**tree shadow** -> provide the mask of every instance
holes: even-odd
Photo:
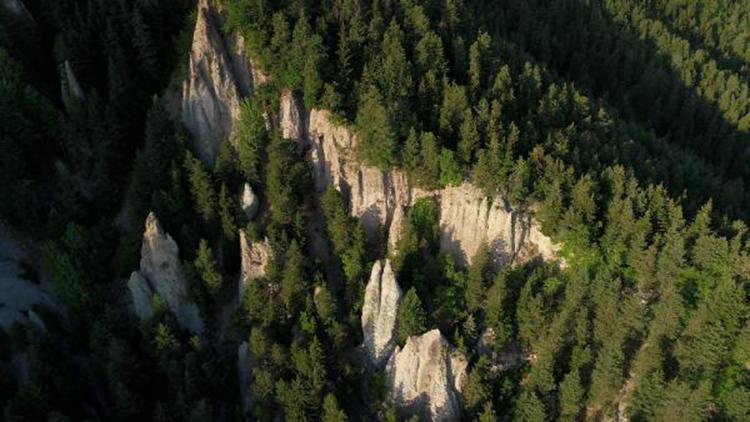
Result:
[[[588,152],[576,151],[576,164],[583,170],[600,170],[603,165],[621,164],[629,167],[642,183],[663,183],[675,197],[687,192],[684,204],[688,214],[694,213],[706,200],[713,198],[716,211],[731,217],[746,217],[750,197],[743,185],[750,177],[748,162],[750,136],[730,122],[716,104],[707,101],[695,87],[685,85],[670,59],[649,39],[645,39],[621,23],[598,2],[575,0],[550,1],[540,0],[524,1],[501,0],[497,2],[484,1],[472,6],[484,10],[476,27],[489,29],[493,37],[506,42],[502,47],[517,52],[507,56],[514,66],[522,67],[525,60],[536,61],[558,76],[572,82],[592,98],[600,99],[616,111],[622,124],[612,135],[620,139],[594,139],[605,144],[598,148],[593,144]]]

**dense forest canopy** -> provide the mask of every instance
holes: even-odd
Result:
[[[746,420],[750,415],[750,241],[748,229],[750,202],[750,6],[743,0],[426,0],[201,0],[4,0],[0,2],[0,216],[40,258],[34,264],[64,312],[36,307],[44,326],[17,323],[0,329],[0,400],[4,420],[276,420],[400,420],[419,416],[394,406],[387,390],[386,373],[363,365],[363,297],[375,261],[388,257],[403,295],[395,315],[395,345],[435,328],[469,361],[460,396],[464,420]],[[404,173],[413,187],[436,193],[411,203],[394,246],[371,243],[360,220],[352,215],[346,192],[333,186],[318,194],[305,148],[296,139],[284,139],[278,125],[279,97],[288,91],[306,110],[329,109],[335,122],[355,131],[357,165]],[[215,163],[201,161],[179,111],[198,7],[216,9],[221,33],[244,39],[244,53],[268,79],[237,106],[235,135],[221,143]],[[440,189],[467,183],[533,221],[560,247],[557,261],[532,260],[499,266],[490,244],[481,246],[466,266],[441,248]],[[199,335],[182,329],[180,318],[158,294],[152,298],[153,316],[141,321],[134,317],[125,282],[139,266],[144,221],[152,211],[177,247],[189,294],[207,328]],[[246,243],[261,247],[268,261],[261,276],[239,287]],[[251,192],[259,209],[248,212],[244,192]],[[248,359],[238,378],[238,344]],[[512,354],[516,364],[497,363]]]

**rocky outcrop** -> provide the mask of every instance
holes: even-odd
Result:
[[[237,372],[240,396],[240,400],[242,404],[243,410],[246,414],[252,409],[252,399],[250,391],[250,379],[251,371],[249,346],[247,341],[241,343],[238,349]]]
[[[279,123],[282,136],[284,139],[297,140],[302,140],[305,132],[303,113],[303,109],[291,91],[285,89],[280,97]]]
[[[363,349],[370,366],[376,368],[382,367],[395,348],[395,339],[396,317],[402,294],[389,260],[385,259],[384,261],[376,261],[373,266],[368,284],[366,286],[362,311],[362,327],[364,339]]]
[[[370,243],[374,244],[385,235],[391,250],[395,245],[406,210],[420,197],[434,196],[440,201],[441,217],[441,249],[455,256],[460,264],[469,263],[480,244],[487,243],[495,249],[498,263],[522,262],[537,257],[548,259],[555,257],[558,249],[530,218],[522,216],[501,199],[489,200],[469,183],[436,191],[426,191],[411,186],[405,174],[399,170],[385,171],[358,162],[355,155],[357,140],[352,130],[336,123],[328,111],[313,109],[308,112],[291,92],[286,91],[282,94],[278,116],[269,116],[269,120],[277,120],[283,137],[300,141],[307,149],[313,168],[316,191],[321,192],[331,185],[341,191],[348,200],[350,213],[360,218]],[[220,12],[207,0],[200,0],[187,74],[182,91],[182,119],[194,135],[199,153],[204,162],[213,162],[221,142],[232,137],[241,99],[251,94],[254,87],[267,79],[244,54],[244,39],[238,35],[222,36]]]
[[[240,240],[241,272],[238,295],[240,302],[244,297],[245,291],[248,284],[252,281],[266,276],[267,270],[273,256],[273,250],[268,239],[261,241],[251,241],[243,229],[239,233]]]
[[[137,271],[133,271],[130,277],[127,285],[131,295],[136,316],[141,320],[147,320],[153,318],[153,310],[152,303],[153,291],[147,280]]]
[[[162,228],[153,212],[147,216],[142,244],[139,276],[149,282],[146,286],[138,276],[131,275],[128,285],[132,295],[137,316],[148,315],[149,311],[145,310],[145,298],[149,297],[149,302],[154,293],[158,294],[177,318],[181,327],[194,333],[202,333],[204,327],[196,305],[190,300],[188,287],[182,271],[177,244]]]
[[[251,220],[255,217],[260,205],[260,201],[258,197],[251,188],[249,184],[245,183],[243,188],[241,200],[241,206],[248,219]]]
[[[236,121],[239,116],[240,101],[251,94],[255,85],[266,80],[244,53],[244,39],[239,35],[224,37],[221,32],[221,16],[209,0],[200,0],[197,9],[197,17],[189,59],[186,78],[183,82],[181,112],[182,120],[192,134],[199,157],[205,164],[212,164],[218,152],[220,143],[232,138]]]
[[[527,216],[523,216],[511,209],[508,203],[500,199],[492,200],[484,196],[481,191],[468,182],[456,187],[448,187],[439,191],[441,236],[440,241],[442,251],[453,254],[461,265],[467,264],[482,244],[487,244],[494,253],[497,263],[502,265],[514,262],[524,262],[538,256],[546,260],[552,260],[559,249],[550,239],[542,234],[536,224]]]
[[[490,371],[494,373],[500,373],[509,370],[519,368],[529,361],[531,355],[525,354],[522,348],[518,343],[512,342],[506,345],[498,351],[494,345],[496,341],[496,333],[490,326],[484,330],[476,345],[476,350],[479,356],[484,356],[488,358],[490,363]]]
[[[329,185],[342,192],[348,200],[350,213],[360,218],[369,240],[374,243],[385,234],[388,238],[388,247],[393,250],[399,235],[405,214],[418,198],[432,196],[439,200],[440,207],[441,250],[455,256],[459,264],[468,264],[481,244],[486,242],[494,249],[498,264],[527,261],[536,257],[554,259],[559,249],[549,238],[543,235],[533,220],[516,212],[508,203],[500,198],[493,200],[485,197],[481,191],[468,182],[458,186],[432,191],[427,191],[411,186],[405,174],[398,170],[384,171],[358,162],[355,155],[357,138],[351,129],[333,123],[330,112],[312,109],[307,116],[298,103],[288,100],[282,109],[290,107],[297,110],[280,112],[280,126],[292,132],[303,132],[309,158],[312,163],[316,190],[322,193]],[[307,127],[299,130],[300,125]]]
[[[467,358],[455,350],[442,335],[439,330],[435,329],[419,336],[409,337],[403,349],[397,348],[388,361],[386,368],[386,376],[389,399],[405,414],[420,414],[425,418],[432,421],[452,421],[460,419],[462,411],[460,395],[463,379],[466,374]]]
[[[84,100],[84,94],[75,74],[69,61],[65,60],[60,68],[61,97],[66,110],[70,113],[72,113],[75,107]]]

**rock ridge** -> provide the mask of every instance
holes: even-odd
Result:
[[[362,312],[363,347],[369,365],[375,368],[381,368],[395,348],[395,339],[396,319],[398,308],[402,295],[402,291],[397,282],[390,260],[386,259],[374,263],[368,283],[365,290]]]
[[[163,230],[154,213],[150,212],[146,220],[141,250],[140,270],[132,273],[127,285],[133,299],[135,313],[141,320],[150,319],[153,315],[151,300],[154,294],[158,294],[177,318],[181,327],[191,332],[199,334],[203,332],[204,326],[196,305],[190,298],[188,286],[182,270],[177,244],[170,235]]]
[[[357,136],[351,129],[334,123],[330,111],[313,109],[308,114],[290,92],[282,94],[279,125],[290,139],[299,139],[307,150],[308,157],[311,162],[315,188],[321,194],[329,185],[342,192],[347,201],[350,214],[361,219],[368,241],[374,245],[385,235],[389,249],[394,250],[406,211],[420,198],[433,197],[438,200],[440,209],[440,246],[442,251],[453,255],[460,265],[467,266],[481,245],[488,244],[494,252],[496,263],[500,265],[526,262],[538,257],[547,260],[556,260],[560,247],[541,232],[538,224],[531,217],[515,211],[504,198],[488,198],[470,182],[431,191],[412,186],[404,172],[397,169],[386,171],[360,163],[355,154]]]
[[[233,141],[235,124],[239,116],[241,100],[251,95],[255,86],[263,83],[268,79],[245,54],[245,42],[242,36],[238,34],[224,36],[221,31],[222,17],[219,10],[208,0],[200,0],[197,7],[197,18],[189,58],[186,77],[182,85],[181,116],[183,122],[192,134],[198,156],[205,164],[212,165],[217,155],[220,144],[227,140]]]
[[[425,419],[433,421],[452,421],[461,419],[462,407],[460,394],[468,363],[466,357],[454,349],[437,328],[420,335],[409,337],[403,348],[396,348],[389,359],[386,368],[386,384],[390,401],[408,415],[419,414]]]

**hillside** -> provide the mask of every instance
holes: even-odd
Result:
[[[3,420],[319,420],[327,422],[355,420],[594,420],[639,421],[746,420],[750,414],[749,200],[750,84],[750,13],[742,1],[533,0],[529,1],[389,0],[272,1],[268,0],[0,0],[0,282],[0,406]]]

